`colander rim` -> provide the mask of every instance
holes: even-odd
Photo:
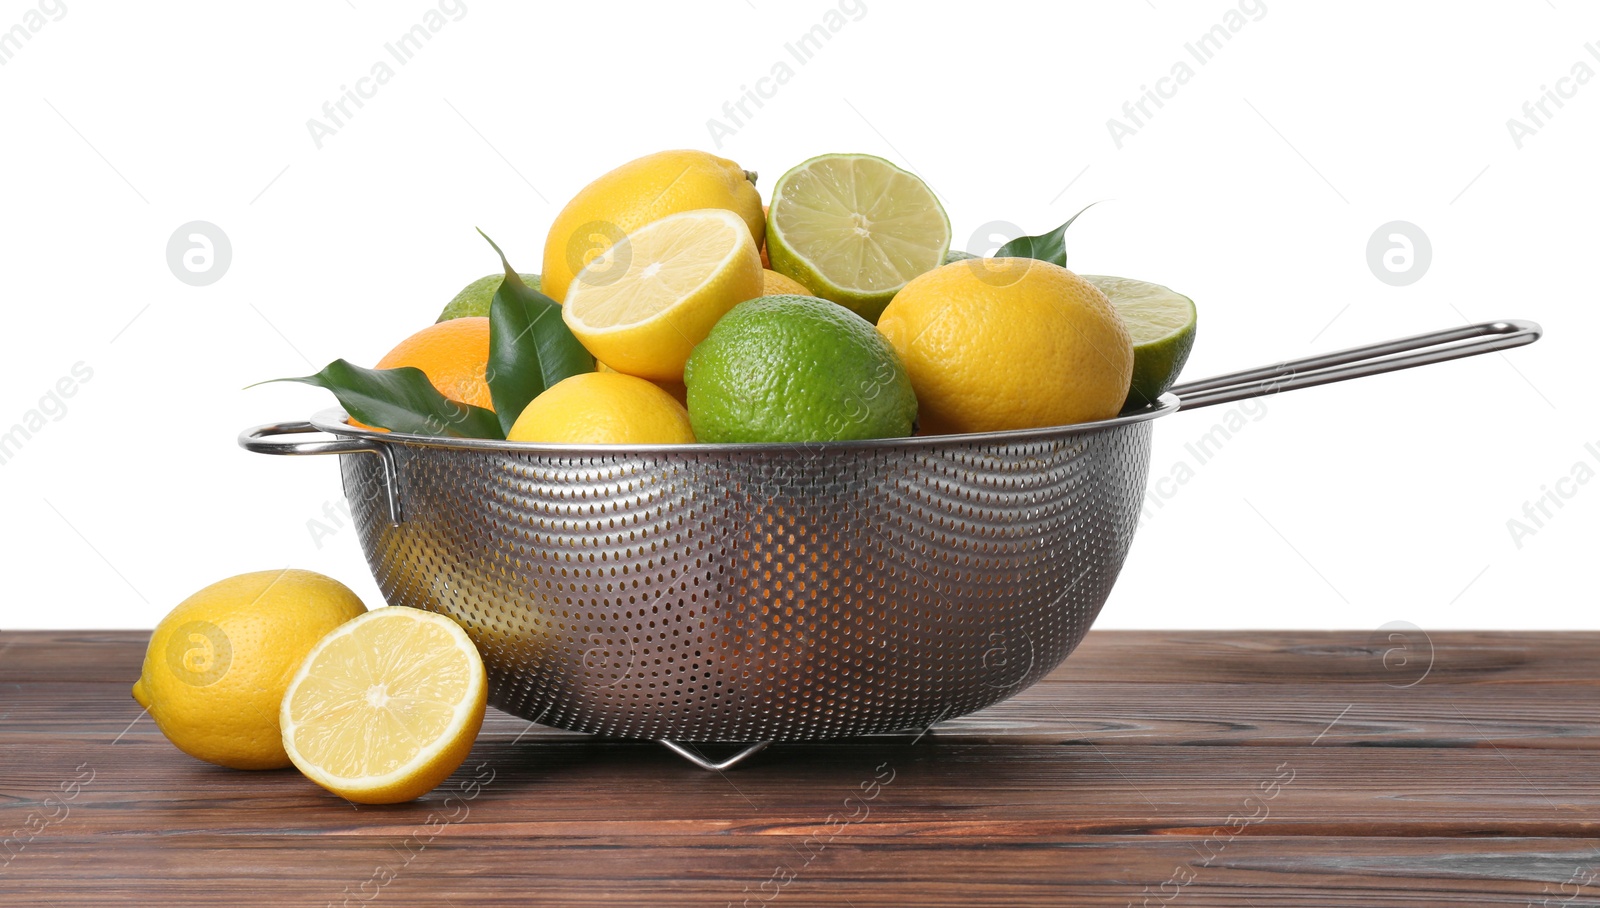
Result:
[[[1169,415],[1179,409],[1180,401],[1173,393],[1163,394],[1155,404],[1111,419],[1061,426],[994,432],[804,443],[710,443],[638,445],[565,445],[472,438],[452,438],[373,430],[350,425],[345,410],[335,407],[316,412],[308,421],[315,429],[329,434],[385,444],[476,451],[567,456],[607,456],[642,454],[759,454],[858,452],[887,448],[935,449],[976,445],[1005,445],[1049,440],[1128,426]]]

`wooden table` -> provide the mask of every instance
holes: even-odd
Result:
[[[922,734],[773,748],[728,773],[702,772],[653,744],[605,742],[538,727],[493,710],[475,751],[457,776],[423,801],[392,807],[353,807],[290,772],[243,773],[202,765],[173,749],[127,694],[145,648],[143,633],[0,633],[0,904],[53,905],[572,905],[1113,906],[1600,906],[1600,633],[1411,633],[1097,632],[1049,679],[1009,702]]]

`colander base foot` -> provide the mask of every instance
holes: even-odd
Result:
[[[685,760],[706,771],[721,771],[730,769],[768,747],[773,742],[765,741],[753,743],[732,755],[715,763],[694,750],[691,746],[662,738],[658,742]]]

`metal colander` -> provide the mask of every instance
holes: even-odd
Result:
[[[351,427],[337,409],[306,422],[263,426],[241,434],[246,449],[273,454],[341,454],[344,487],[370,566],[388,603],[444,613],[461,624],[479,647],[489,672],[491,704],[544,725],[601,735],[679,742],[753,742],[817,740],[925,727],[1007,699],[1047,674],[1077,646],[1101,609],[1128,554],[1144,495],[1154,420],[1176,411],[1530,343],[1541,330],[1533,323],[1497,321],[1189,383],[1142,410],[1098,423],[1038,430],[805,445],[554,446],[381,433]],[[270,437],[312,432],[336,436],[332,441],[278,441]]]

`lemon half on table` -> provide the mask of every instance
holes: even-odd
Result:
[[[484,666],[474,644],[454,621],[441,615],[408,607],[386,607],[367,612],[326,635],[305,658],[283,698],[280,715],[284,747],[293,763],[313,782],[351,801],[374,804],[397,803],[417,798],[438,786],[465,761],[481,727],[486,710],[487,683]]]

